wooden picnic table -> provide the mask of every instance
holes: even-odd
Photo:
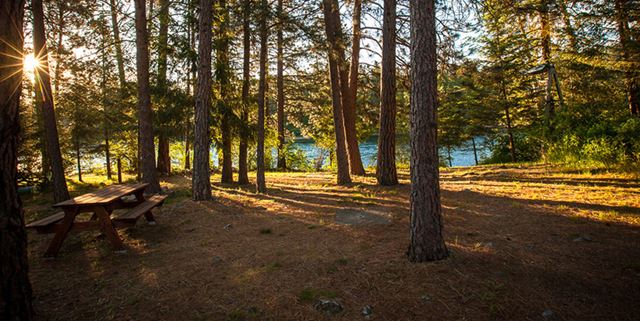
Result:
[[[71,231],[78,231],[100,229],[111,243],[115,251],[124,253],[125,249],[122,240],[116,231],[116,227],[135,225],[138,218],[143,215],[150,224],[156,224],[151,209],[162,204],[166,196],[154,195],[146,200],[144,193],[147,183],[113,185],[98,191],[82,195],[53,205],[53,207],[59,208],[64,211],[29,224],[26,228],[33,228],[40,233],[55,233],[49,245],[44,257],[55,257],[58,253],[63,242]],[[75,221],[79,213],[94,213],[89,221]],[[116,209],[130,208],[131,210],[115,218],[111,218],[111,214]],[[129,201],[123,198],[132,195],[136,198]]]

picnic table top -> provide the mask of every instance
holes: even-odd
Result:
[[[95,205],[108,204],[124,196],[132,194],[140,190],[144,190],[148,185],[148,183],[138,183],[134,184],[111,185],[110,186],[95,192],[89,193],[61,202],[54,204],[53,207],[65,207],[83,205]]]

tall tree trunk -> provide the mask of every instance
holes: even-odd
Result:
[[[56,62],[54,74],[54,102],[58,102],[59,94],[60,83],[61,73],[62,55],[63,47],[63,37],[65,25],[64,14],[65,16],[66,5],[65,1],[57,1],[58,11],[58,28],[57,37]]]
[[[243,0],[243,70],[242,93],[242,106],[241,119],[243,127],[240,132],[239,155],[238,180],[238,184],[249,184],[248,175],[247,161],[248,147],[248,133],[246,127],[248,123],[249,100],[250,82],[250,31],[251,0]]]
[[[168,88],[167,81],[168,38],[168,31],[170,19],[169,14],[169,10],[170,0],[160,0],[158,43],[158,53],[157,86],[161,96],[165,95]],[[171,164],[169,143],[169,139],[167,132],[166,124],[158,124],[160,128],[158,138],[158,152],[157,169],[160,175],[169,175],[171,170]],[[166,108],[166,106],[162,106],[161,108]]]
[[[325,28],[327,39],[328,55],[330,74],[334,126],[336,145],[337,177],[337,184],[342,185],[351,183],[347,151],[345,140],[345,132],[342,105],[343,100],[342,96],[343,92],[340,85],[341,79],[339,67],[340,55],[345,54],[340,49],[338,42],[339,32],[337,29],[340,23],[339,18],[339,8],[337,0],[323,0],[323,8],[324,12]]]
[[[258,97],[258,117],[257,132],[258,136],[257,143],[257,157],[256,161],[257,165],[256,183],[257,193],[266,193],[265,169],[264,154],[264,141],[266,98],[266,75],[267,71],[268,37],[267,16],[269,11],[267,0],[261,0],[261,12],[259,25],[260,31],[260,63]]]
[[[627,8],[630,4],[628,0],[615,0],[616,17],[620,42],[622,50],[622,55],[625,62],[630,63],[633,56],[637,56],[639,54],[632,51],[639,46],[632,46],[630,38],[630,34],[628,13],[631,8]],[[640,116],[640,82],[638,72],[633,70],[627,70],[625,73],[627,91],[628,107],[631,114],[636,116]]]
[[[117,175],[118,183],[122,183],[122,172],[121,159],[119,156],[116,160],[117,168]]]
[[[137,99],[138,121],[139,149],[140,153],[139,157],[142,176],[142,181],[149,184],[146,190],[149,193],[156,193],[160,192],[158,173],[156,169],[155,152],[150,94],[149,81],[149,53],[148,38],[146,18],[146,0],[135,0],[136,49],[137,83]]]
[[[21,0],[0,0],[0,40],[0,52],[5,53],[0,55],[0,66],[7,66],[0,69],[0,104],[0,187],[0,240],[0,298],[0,320],[34,320],[34,315],[32,304],[32,290],[28,275],[27,236],[24,227],[24,218],[21,200],[17,192],[17,161],[20,132],[19,112],[22,78],[23,20],[25,3]]]
[[[230,39],[228,34],[229,16],[226,0],[218,0],[217,11],[215,15],[215,24],[218,30],[216,45],[217,61],[216,72],[215,72],[219,89],[219,93],[220,97],[217,101],[217,105],[222,117],[221,122],[222,150],[222,164],[221,183],[233,183],[232,142],[231,120],[232,114],[231,105],[229,104],[230,98],[230,73],[231,71],[229,59],[229,43]]]
[[[34,21],[33,31],[34,49],[37,54],[37,58],[40,63],[40,67],[36,69],[37,82],[36,90],[40,90],[42,97],[41,108],[43,116],[46,140],[47,152],[50,158],[53,179],[54,197],[55,202],[59,202],[70,199],[65,179],[64,166],[60,150],[54,106],[49,73],[48,51],[46,45],[46,40],[44,26],[44,18],[42,0],[32,0],[32,6]]]
[[[213,0],[199,0],[199,33],[198,38],[199,42],[198,49],[198,84],[195,108],[194,153],[192,184],[193,200],[207,200],[211,199],[210,171],[209,162],[209,110],[211,106],[211,63],[212,19]]]
[[[108,181],[112,179],[112,173],[110,153],[110,147],[109,134],[110,122],[108,114],[107,100],[106,85],[107,81],[106,58],[106,54],[105,49],[101,50],[102,62],[101,71],[102,75],[101,86],[102,95],[101,99],[103,118],[103,128],[105,153],[105,157],[107,177]],[[102,36],[103,41],[107,42],[107,36],[103,31]]]
[[[357,99],[358,77],[361,31],[361,17],[362,5],[361,0],[354,0],[354,5],[352,23],[353,30],[351,60],[350,69],[346,67],[343,77],[347,90],[347,95],[344,96],[346,100],[343,106],[343,115],[349,160],[349,165],[351,174],[356,175],[364,175],[365,173],[358,144],[358,140],[356,126],[356,103]],[[346,69],[349,69],[348,80],[346,76]],[[342,25],[337,25],[340,29]]]
[[[449,255],[442,234],[442,221],[439,180],[436,113],[437,107],[437,86],[435,4],[435,0],[410,0],[411,38],[411,101],[410,105],[411,129],[411,209],[410,244],[407,254],[410,262],[423,262],[444,259]]]
[[[542,0],[539,12],[540,21],[541,51],[542,63],[547,64],[550,69],[551,60],[551,20],[549,6],[549,0]],[[555,105],[554,99],[550,87],[550,82],[547,82],[547,89],[545,97],[545,115],[547,131],[547,135],[551,135],[554,131]]]
[[[112,29],[114,41],[116,60],[118,71],[118,76],[120,87],[121,95],[124,95],[126,84],[124,61],[122,48],[119,28],[118,21],[118,8],[115,0],[109,0],[110,2]]]
[[[284,108],[285,102],[284,87],[283,72],[284,68],[283,59],[283,29],[284,25],[283,12],[283,0],[278,0],[277,3],[277,113],[278,145],[278,152],[277,167],[281,170],[286,170],[286,157],[284,148],[285,140],[285,119]]]
[[[384,0],[383,27],[382,62],[380,97],[380,126],[379,130],[376,175],[377,180],[380,185],[394,185],[398,184],[395,160],[396,100],[396,30],[395,26],[396,20],[396,0]]]

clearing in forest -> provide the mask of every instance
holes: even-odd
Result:
[[[30,266],[37,314],[51,320],[319,320],[363,320],[363,307],[373,320],[541,320],[637,320],[640,315],[640,201],[640,184],[636,178],[617,174],[569,172],[551,166],[533,165],[524,167],[488,166],[445,170],[441,173],[445,238],[452,255],[444,261],[425,264],[410,264],[404,255],[408,242],[409,187],[407,173],[401,173],[399,187],[376,187],[374,177],[358,177],[350,187],[335,186],[333,173],[267,173],[268,195],[255,195],[253,186],[213,184],[215,201],[197,203],[189,199],[190,178],[175,175],[163,183],[171,193],[165,205],[156,212],[157,226],[142,224],[120,231],[129,249],[128,254],[114,254],[104,237],[95,232],[73,234],[64,244],[58,259],[47,260],[40,258],[50,236],[29,233]],[[49,195],[25,196],[27,222],[45,214],[49,204],[41,199]],[[331,317],[313,307],[318,298],[336,299],[345,309]]]

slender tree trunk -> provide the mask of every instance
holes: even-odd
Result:
[[[437,102],[437,86],[435,4],[435,0],[410,0],[411,38],[411,101],[410,105],[411,129],[411,209],[410,244],[407,254],[410,261],[415,262],[421,262],[445,259],[449,254],[442,235],[442,220],[440,196],[437,141],[437,122],[436,118]]]
[[[220,97],[217,101],[217,105],[222,117],[221,122],[222,150],[222,164],[221,183],[233,183],[232,142],[231,120],[232,114],[231,105],[229,104],[230,98],[230,73],[231,71],[229,57],[229,43],[230,39],[228,34],[229,16],[229,11],[226,0],[218,0],[217,11],[215,15],[215,24],[219,30],[216,41],[217,64],[215,72],[219,89],[219,93]]]
[[[62,59],[63,43],[63,37],[65,25],[64,15],[65,15],[66,4],[65,1],[60,1],[57,3],[58,9],[58,24],[56,58],[56,62],[54,76],[54,102],[58,103],[60,83]]]
[[[190,128],[190,123],[188,123],[186,128],[185,139],[185,150],[184,169],[186,170],[190,170],[191,166],[190,165],[190,141],[189,139],[190,135],[189,126]]]
[[[349,160],[350,172],[354,175],[364,175],[365,171],[362,162],[358,141],[356,126],[356,103],[357,99],[358,77],[361,31],[361,17],[362,5],[361,0],[354,0],[354,8],[352,22],[353,32],[352,43],[351,62],[350,67],[348,75],[348,81],[346,75],[346,70],[343,77],[347,90],[347,95],[344,95],[346,101],[343,105],[343,115],[347,145]],[[341,25],[336,26],[341,29]]]
[[[476,138],[472,137],[472,144],[474,156],[475,163],[476,167],[478,165],[478,161],[477,150],[475,139]]]
[[[504,79],[501,81],[502,93],[504,101],[505,117],[507,129],[507,132],[509,140],[509,147],[511,159],[512,162],[517,162],[514,138],[513,137],[513,132],[512,128],[510,111],[509,106],[509,102],[506,90],[506,87]]]
[[[396,19],[396,0],[384,0],[383,27],[382,62],[380,98],[380,126],[379,131],[376,176],[379,185],[394,185],[398,184],[395,160],[395,151],[396,109],[396,31],[395,27]]]
[[[199,0],[199,34],[198,57],[199,61],[198,70],[198,84],[195,109],[194,152],[192,184],[193,200],[207,200],[211,199],[210,171],[209,162],[209,110],[211,106],[211,63],[212,19],[213,0]]]
[[[0,68],[0,104],[0,187],[0,240],[0,320],[35,320],[32,304],[32,290],[28,275],[29,269],[27,251],[27,235],[24,228],[24,214],[21,201],[17,191],[17,165],[18,149],[20,138],[20,129],[19,112],[22,78],[23,21],[25,2],[20,0],[0,0],[0,40],[0,53],[0,65],[7,68]]]
[[[34,24],[33,30],[34,48],[41,66],[36,69],[37,79],[38,83],[35,90],[41,90],[42,98],[41,108],[43,116],[46,139],[47,153],[50,158],[52,172],[53,176],[54,198],[55,202],[59,202],[70,199],[65,178],[63,159],[60,150],[58,134],[49,71],[48,53],[46,45],[46,40],[44,26],[44,18],[42,0],[33,0],[32,5]]]
[[[540,19],[541,39],[540,45],[541,45],[542,64],[547,64],[549,69],[551,68],[551,20],[549,8],[549,0],[542,0],[539,15]],[[549,136],[554,132],[555,104],[550,85],[550,82],[547,82],[547,89],[545,97],[545,111],[546,125]]]
[[[101,99],[103,116],[103,129],[104,137],[105,157],[107,177],[108,181],[112,179],[112,174],[110,152],[110,147],[109,134],[110,123],[108,113],[107,102],[106,85],[107,81],[106,58],[106,54],[103,49],[101,53],[102,57],[102,74],[101,87],[102,95]],[[102,33],[103,41],[107,41],[105,33]]]
[[[349,171],[349,167],[347,150],[345,142],[345,131],[342,107],[342,93],[340,82],[341,80],[339,66],[339,56],[344,53],[340,49],[338,43],[338,37],[339,33],[336,28],[339,26],[339,8],[337,0],[323,0],[323,5],[326,35],[327,39],[328,55],[330,75],[335,136],[336,144],[337,180],[338,185],[343,185],[351,183],[351,179]]]
[[[157,86],[161,96],[165,95],[168,89],[167,80],[168,39],[168,31],[170,19],[169,14],[169,10],[170,0],[160,0],[159,5],[160,5],[159,12],[158,53]],[[170,175],[171,169],[170,149],[169,144],[170,144],[167,132],[166,124],[161,123],[159,124],[158,147],[158,152],[157,169],[160,175]],[[167,108],[163,106],[159,108]]]
[[[124,63],[120,34],[118,22],[118,8],[115,0],[109,0],[110,2],[111,16],[112,28],[114,40],[115,52],[118,71],[118,77],[121,91],[121,95],[123,95],[126,87],[126,83]]]
[[[260,63],[258,97],[258,117],[257,132],[258,136],[257,147],[257,157],[256,161],[257,165],[256,183],[257,193],[266,193],[265,171],[264,152],[264,141],[266,98],[266,81],[268,44],[267,16],[269,11],[267,0],[261,0],[260,33]]]
[[[240,132],[239,155],[238,182],[240,184],[249,184],[248,175],[247,161],[248,147],[248,133],[246,128],[244,128],[248,123],[249,100],[250,82],[250,31],[251,0],[243,0],[243,71],[242,94],[242,106],[241,119],[243,127]]]
[[[630,1],[624,0],[615,0],[615,7],[619,37],[622,50],[622,55],[625,62],[631,63],[631,57],[639,55],[637,52],[633,52],[634,48],[630,39],[630,32],[628,20],[628,16]],[[640,116],[640,83],[637,71],[629,70],[625,72],[628,106],[631,115]],[[637,43],[635,46],[637,50]]]
[[[77,172],[78,180],[79,182],[83,182],[82,175],[81,158],[80,149],[80,143],[76,137],[75,148],[76,154]]]
[[[447,157],[448,155],[447,159],[449,164],[449,167],[453,167],[452,162],[451,149],[448,145],[447,147]]]
[[[285,102],[284,87],[283,72],[284,68],[283,59],[283,30],[284,26],[283,11],[283,0],[277,0],[277,16],[278,20],[277,29],[277,118],[278,140],[278,154],[277,167],[281,170],[286,170],[286,157],[284,148],[285,142],[285,117],[284,108]]]
[[[118,183],[122,183],[122,174],[121,159],[119,156],[116,161],[117,165],[117,173]]]
[[[146,18],[146,0],[135,0],[136,49],[137,81],[138,79],[137,90],[138,130],[140,146],[139,147],[140,153],[139,157],[142,175],[142,181],[149,184],[146,190],[149,193],[156,193],[160,192],[158,173],[156,169],[154,140],[153,129],[149,82],[149,53],[148,38]]]

